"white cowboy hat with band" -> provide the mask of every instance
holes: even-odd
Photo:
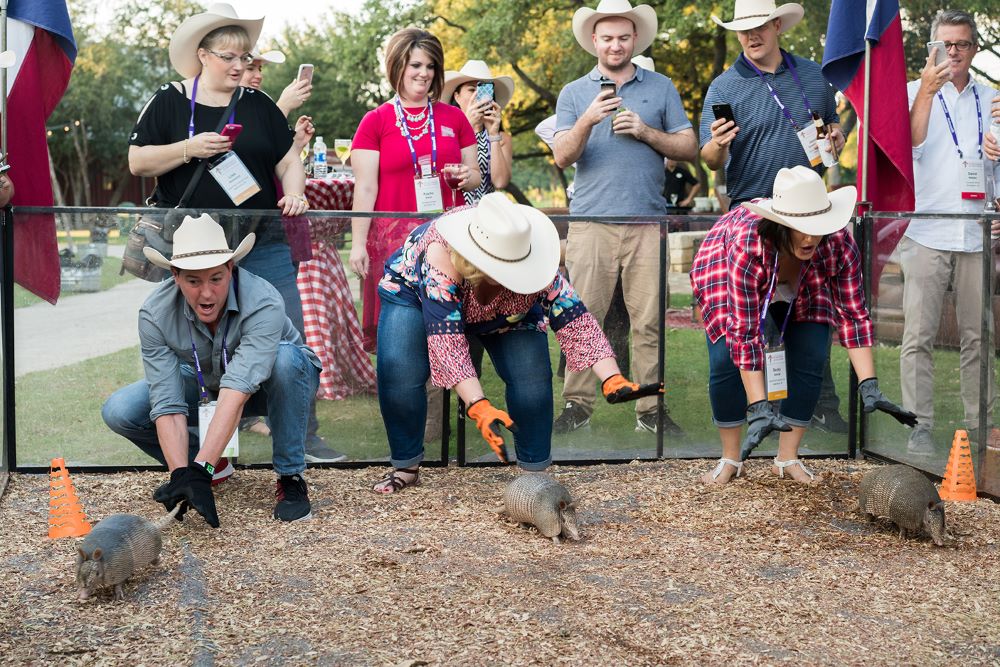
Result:
[[[649,71],[656,72],[653,59],[647,56],[639,55],[632,58],[631,62],[635,65]]]
[[[836,232],[844,228],[852,217],[856,201],[856,188],[848,185],[829,194],[821,177],[809,167],[797,166],[779,170],[774,182],[772,199],[743,203],[744,207],[753,213],[810,236],[822,236]]]
[[[280,64],[286,61],[285,55],[281,52],[276,50],[272,50],[263,52],[259,51],[257,47],[254,47],[251,51],[251,56],[255,62],[258,61],[267,62],[275,64]]]
[[[759,27],[772,20],[778,18],[782,20],[780,32],[784,32],[800,22],[804,14],[804,8],[799,3],[785,3],[778,7],[773,0],[736,0],[735,3],[733,19],[726,23],[714,15],[710,16],[714,22],[725,29],[733,31],[745,31]]]
[[[238,262],[250,252],[255,242],[255,233],[250,233],[242,240],[235,250],[231,250],[223,229],[208,213],[196,218],[187,215],[175,232],[173,238],[173,250],[170,260],[150,246],[143,247],[143,252],[146,258],[155,265],[165,269],[200,270],[221,266],[229,261]]]
[[[583,49],[592,55],[597,55],[593,40],[594,27],[598,21],[607,18],[619,17],[631,20],[635,27],[636,37],[634,52],[639,53],[646,50],[653,42],[657,31],[658,23],[655,10],[648,5],[642,4],[633,8],[629,0],[600,0],[596,9],[584,8],[578,9],[573,16],[572,27],[574,35]]]
[[[514,80],[508,76],[494,77],[488,65],[483,60],[468,60],[459,71],[447,70],[444,75],[444,83],[440,99],[445,102],[449,102],[457,89],[463,84],[471,81],[476,82],[494,82],[494,99],[501,108],[505,107],[512,97],[514,92]]]
[[[197,53],[199,45],[207,34],[217,29],[228,26],[239,26],[244,28],[249,36],[250,44],[256,44],[262,29],[264,18],[252,19],[240,19],[232,6],[227,3],[215,3],[210,5],[207,11],[187,18],[175,31],[170,41],[169,48],[170,60],[176,71],[186,78],[194,77],[201,72],[202,66]]]
[[[466,208],[443,216],[436,221],[436,228],[451,248],[496,282],[515,293],[532,294],[544,289],[554,280],[559,267],[560,244],[557,230],[549,218],[543,213],[532,207],[513,203],[504,193],[494,192],[484,196],[476,207]]]
[[[0,67],[5,69],[11,67],[16,61],[16,56],[14,52],[10,50],[7,50],[0,53]]]

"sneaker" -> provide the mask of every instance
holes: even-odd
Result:
[[[635,431],[640,432],[648,432],[654,434],[657,432],[657,412],[652,412],[637,416],[637,423]],[[680,426],[674,422],[668,413],[664,413],[664,435],[675,437],[683,437],[684,433]]]
[[[554,421],[553,428],[554,433],[561,434],[569,433],[584,427],[589,426],[591,417],[587,410],[582,406],[572,401],[567,401],[566,405],[561,415]]]
[[[211,484],[213,486],[217,486],[221,484],[231,477],[235,471],[234,467],[227,457],[221,457],[216,465]]]
[[[909,437],[907,445],[907,453],[911,455],[924,456],[934,455],[935,451],[934,445],[931,433],[929,428],[919,426],[914,428]]]
[[[317,434],[306,440],[305,449],[305,461],[311,463],[336,462],[347,460],[347,455],[328,446],[325,440]]]
[[[831,410],[817,407],[816,411],[812,417],[810,426],[817,430],[831,433],[846,434],[849,429],[849,425],[836,410]]]
[[[291,522],[308,519],[312,517],[306,482],[301,475],[280,476],[276,484],[276,498],[277,502],[273,512],[274,518],[287,522]]]

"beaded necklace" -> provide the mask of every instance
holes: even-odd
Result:
[[[430,105],[429,99],[427,105],[419,114],[411,114],[404,109],[400,104],[397,108],[396,119],[396,126],[399,128],[401,136],[405,137],[408,133],[413,141],[417,141],[429,133],[430,119],[428,112]],[[401,116],[398,109],[402,109],[403,113]],[[412,125],[412,123],[421,123],[418,125]],[[404,129],[404,122],[407,124]]]

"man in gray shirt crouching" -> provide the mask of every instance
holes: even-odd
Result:
[[[211,485],[233,470],[222,456],[243,415],[270,417],[274,468],[279,476],[273,517],[288,522],[311,518],[311,507],[302,473],[305,469],[304,446],[309,407],[318,387],[320,363],[286,315],[281,295],[269,282],[235,266],[253,247],[255,235],[251,233],[232,251],[222,228],[206,213],[198,218],[186,217],[175,233],[171,260],[149,247],[143,249],[148,260],[171,271],[174,279],[162,282],[148,297],[139,312],[139,333],[145,378],[117,391],[104,404],[101,414],[110,428],[165,465],[171,471],[170,480],[157,489],[153,498],[171,510],[180,502],[192,506],[213,527],[220,526]],[[188,422],[198,424],[200,437],[188,432]]]

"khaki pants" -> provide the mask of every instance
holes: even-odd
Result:
[[[658,286],[660,225],[656,224],[618,224],[575,222],[569,224],[566,253],[566,263],[572,283],[588,309],[600,323],[605,319],[620,272],[625,303],[631,322],[631,355],[632,381],[641,384],[656,382],[658,370],[658,315],[659,289],[666,286]],[[563,395],[566,400],[576,402],[592,413],[595,398],[596,378],[589,369],[578,373],[567,371]],[[647,397],[636,402],[636,412],[640,415],[656,410],[656,397]]]
[[[982,252],[934,251],[904,236],[900,243],[900,261],[904,278],[903,305],[904,325],[900,358],[901,387],[904,407],[916,414],[921,425],[932,426],[934,409],[934,373],[932,351],[939,328],[944,297],[953,272],[952,288],[955,296],[957,321],[960,338],[960,386],[967,427],[978,428],[981,351],[984,346],[981,340],[982,284]],[[989,374],[988,411],[992,415],[995,398],[995,383],[993,377],[993,320],[991,315],[986,357],[990,367]]]

